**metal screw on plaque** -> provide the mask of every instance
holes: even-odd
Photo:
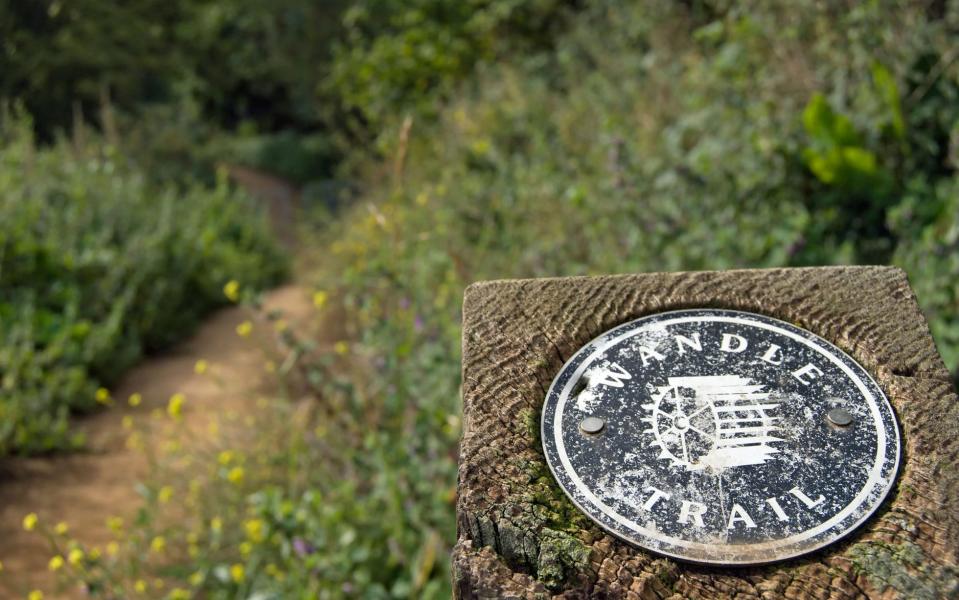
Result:
[[[582,431],[587,434],[594,435],[599,433],[605,428],[605,421],[601,418],[590,416],[582,420],[579,426]]]
[[[846,427],[853,423],[853,416],[850,412],[843,408],[834,408],[827,412],[826,417],[831,424],[841,427]]]

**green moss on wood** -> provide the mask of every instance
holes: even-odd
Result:
[[[588,568],[590,552],[589,547],[577,538],[569,534],[547,528],[542,530],[540,534],[540,550],[536,573],[537,579],[549,588],[555,590],[560,588],[565,581],[584,571]]]
[[[523,424],[525,431],[529,437],[537,447],[540,443],[540,412],[529,409],[523,409],[519,414],[520,419]]]
[[[848,554],[858,575],[864,576],[875,589],[880,590],[891,588],[905,598],[920,600],[933,600],[941,597],[944,591],[947,597],[959,593],[959,574],[954,567],[941,565],[925,555],[919,546],[911,542],[892,544],[880,542],[867,542],[858,544],[850,548]]]

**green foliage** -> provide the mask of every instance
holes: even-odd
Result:
[[[0,359],[2,365],[0,453],[47,451],[70,443],[65,420],[69,411],[88,411],[96,405],[97,387],[109,385],[144,353],[165,347],[190,330],[202,314],[225,301],[221,286],[235,278],[251,285],[267,285],[281,278],[285,265],[247,199],[220,185],[213,190],[194,185],[185,190],[151,188],[139,173],[128,169],[109,147],[73,149],[62,143],[48,149],[37,149],[25,122],[5,121],[0,132]]]
[[[221,160],[230,161],[260,169],[299,185],[332,178],[340,155],[327,134],[314,134],[302,135],[290,130],[285,130],[274,134],[233,136],[212,145],[218,150],[217,154]]]
[[[951,177],[932,186],[914,184],[894,211],[891,220],[894,230],[902,234],[902,241],[896,251],[894,262],[904,268],[910,275],[910,280],[921,302],[942,356],[949,368],[959,379],[959,288],[956,284],[959,279],[959,178]]]
[[[180,46],[189,50],[191,60],[185,64],[190,76],[175,80],[210,119],[230,130],[239,125],[253,125],[260,133],[294,128],[309,133],[336,116],[326,99],[321,97],[320,84],[328,69],[332,42],[339,35],[339,23],[344,4],[342,0],[311,2],[300,0],[202,0],[198,2],[180,0],[190,10],[178,27]]]
[[[94,117],[104,95],[109,95],[121,106],[130,108],[138,101],[163,99],[171,94],[170,80],[190,57],[185,47],[170,44],[177,39],[177,26],[186,16],[190,3],[161,0],[143,0],[121,3],[97,0],[19,2],[15,0],[2,0],[0,7],[0,100],[20,100],[37,121],[38,129],[45,140],[49,140],[57,130],[69,127],[77,113]]]
[[[94,122],[106,131],[111,127],[101,113],[107,102],[123,115],[156,120],[156,106],[177,110],[185,103],[191,104],[203,119],[203,127],[232,131],[243,125],[265,133],[287,129],[315,133],[322,124],[336,121],[337,105],[328,98],[320,102],[320,83],[328,70],[331,43],[337,34],[342,1],[308,2],[297,0],[134,0],[118,4],[109,0],[40,0],[28,2],[0,0],[0,100],[20,101],[34,118],[38,134],[47,142],[82,119]]]
[[[848,118],[833,111],[821,93],[816,93],[803,111],[803,123],[812,143],[802,154],[813,174],[824,183],[845,188],[853,192],[873,191],[884,195],[891,182],[887,174],[880,171],[877,156],[862,146],[862,142]]]
[[[565,21],[564,8],[570,3],[563,0],[537,0],[530,2],[519,0],[364,0],[354,3],[344,14],[345,41],[335,47],[329,85],[332,94],[348,107],[358,110],[363,118],[377,126],[400,112],[412,110],[427,114],[434,110],[436,98],[445,96],[481,62],[497,57],[510,50],[538,48],[549,45]]]

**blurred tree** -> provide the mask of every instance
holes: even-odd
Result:
[[[332,41],[339,31],[343,0],[312,2],[300,0],[208,0],[195,4],[190,18],[184,21],[181,30],[182,37],[191,48],[192,92],[204,108],[205,113],[223,126],[232,128],[242,123],[252,123],[261,131],[275,131],[286,128],[314,129],[329,117],[329,101],[323,102],[319,97],[319,84],[327,69]]]
[[[0,97],[20,101],[33,116],[39,135],[48,140],[57,129],[67,127],[78,112],[90,117],[106,95],[119,107],[130,108],[141,102],[167,99],[172,91],[171,81],[182,71],[187,55],[177,39],[178,25],[186,18],[189,3],[177,0],[138,0],[116,3],[106,0],[41,0],[30,2],[0,0]]]
[[[200,103],[204,117],[228,129],[249,121],[258,129],[270,131],[283,128],[310,129],[318,127],[323,119],[316,93],[328,59],[331,40],[339,25],[340,0],[312,4],[301,0],[132,0],[120,3],[103,0],[39,0],[35,2],[0,0],[0,98],[20,101],[33,116],[39,134],[48,141],[57,130],[68,127],[78,113],[94,121],[105,98],[120,110],[133,113],[144,104],[168,102],[188,94]]]
[[[570,11],[580,8],[580,0],[359,0],[353,3],[343,16],[344,41],[335,45],[333,66],[328,86],[345,105],[359,112],[364,121],[379,122],[390,114],[404,110],[415,110],[421,114],[435,110],[434,99],[449,92],[453,85],[464,79],[478,63],[511,53],[526,54],[549,48],[567,22]]]

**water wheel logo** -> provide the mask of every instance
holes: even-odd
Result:
[[[720,470],[730,467],[761,464],[779,451],[771,443],[783,441],[775,435],[777,418],[769,413],[779,406],[769,400],[769,392],[762,391],[764,386],[754,384],[751,380],[737,376],[722,376],[668,377],[667,385],[658,387],[651,403],[642,406],[650,415],[641,419],[652,426],[644,433],[650,433],[655,439],[649,444],[660,449],[658,458],[672,461],[673,465],[693,471],[709,468]]]

